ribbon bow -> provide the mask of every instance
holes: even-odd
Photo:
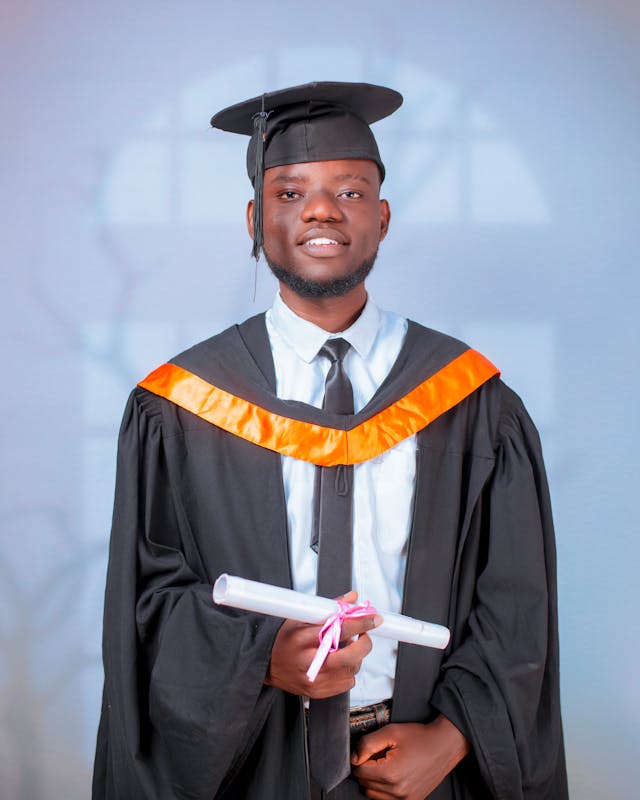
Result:
[[[336,600],[340,609],[326,619],[319,633],[319,646],[306,674],[310,682],[314,682],[321,668],[329,654],[338,650],[340,642],[342,626],[345,619],[350,618],[355,618],[374,615],[378,611],[367,601],[363,604],[351,605],[341,600]]]

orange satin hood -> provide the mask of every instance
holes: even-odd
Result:
[[[427,426],[435,419],[459,403],[498,372],[497,368],[476,350],[468,349],[395,402],[371,417],[347,430],[327,427],[277,414],[210,384],[198,376],[172,363],[163,364],[140,382],[139,386],[170,401],[209,422],[252,443],[279,453],[323,466],[360,463],[375,457]]]

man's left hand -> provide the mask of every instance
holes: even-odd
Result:
[[[430,724],[412,723],[393,723],[362,737],[357,743],[351,759],[353,775],[365,790],[366,796],[372,800],[424,800],[469,751],[469,743],[460,731],[445,716],[441,715]]]

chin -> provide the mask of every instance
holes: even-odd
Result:
[[[267,262],[272,272],[278,281],[283,284],[300,297],[309,298],[338,297],[346,295],[359,285],[363,283],[373,268],[377,255],[377,251],[357,268],[346,275],[339,277],[334,277],[323,279],[315,279],[297,274],[270,259],[267,253],[263,250]]]

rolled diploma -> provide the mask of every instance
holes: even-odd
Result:
[[[225,574],[220,574],[213,587],[213,599],[216,604],[225,605],[249,611],[315,624],[322,623],[331,615],[340,610],[338,604],[332,599],[302,593],[264,583]],[[399,614],[378,610],[377,613],[383,618],[383,622],[368,633],[399,641],[440,649],[445,649],[449,642],[451,632],[444,626],[415,619]]]

